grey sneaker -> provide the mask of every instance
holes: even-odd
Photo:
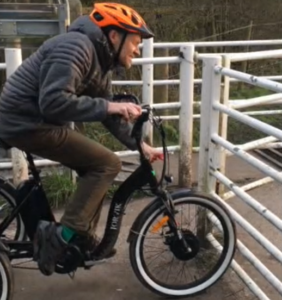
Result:
[[[55,223],[44,221],[40,221],[37,229],[34,241],[34,260],[37,261],[39,269],[44,275],[49,276],[55,271],[55,267],[56,263],[60,258],[60,257],[64,252],[68,245],[61,237],[61,229],[62,229],[61,225]]]

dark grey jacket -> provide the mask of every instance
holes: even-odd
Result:
[[[68,126],[70,122],[102,122],[114,136],[130,149],[136,149],[135,141],[130,136],[131,126],[125,123],[121,123],[119,118],[107,116],[108,101],[112,99],[111,88],[111,75],[113,67],[113,55],[106,38],[98,27],[89,20],[88,16],[82,16],[72,23],[67,33],[59,35],[48,40],[33,54],[23,62],[21,66],[9,77],[4,86],[0,99],[0,138],[11,138],[29,131],[38,129],[49,125]]]

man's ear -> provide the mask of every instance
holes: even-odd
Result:
[[[120,34],[117,32],[119,31],[117,31],[113,29],[114,30],[110,30],[108,34],[108,36],[110,40],[113,44],[117,43],[120,39]]]

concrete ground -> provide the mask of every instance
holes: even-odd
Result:
[[[128,245],[125,241],[131,225],[137,215],[150,199],[145,198],[133,201],[129,206],[125,218],[124,216],[122,231],[117,244],[118,254],[107,263],[95,267],[89,271],[79,270],[73,281],[66,275],[54,275],[47,277],[40,274],[38,270],[14,270],[15,280],[15,295],[14,300],[65,300],[88,299],[123,300],[159,299],[160,298],[147,290],[136,278],[131,268],[128,256]],[[189,299],[229,300],[252,299],[257,299],[244,285],[233,271],[229,270],[222,280],[204,294]],[[282,235],[256,212],[237,198],[233,197],[227,201],[246,219],[280,249],[282,248]],[[282,219],[282,207],[281,203],[282,193],[281,186],[274,182],[251,191],[250,194]],[[232,156],[227,163],[227,176],[239,185],[247,183],[264,177],[261,173]],[[282,275],[282,266],[263,249],[243,230],[238,225],[238,238],[273,272],[281,281]],[[236,259],[266,293],[271,300],[277,300],[282,298],[278,294],[246,260],[238,252]],[[99,227],[98,232],[103,233],[109,203],[105,203]],[[171,159],[171,171],[177,179],[177,156],[173,155]],[[197,179],[197,156],[195,153],[193,163],[193,178]],[[24,266],[37,267],[32,262]],[[62,213],[57,212],[57,218]]]
[[[141,285],[135,276],[131,268],[128,253],[128,246],[126,239],[132,223],[138,214],[151,199],[149,198],[142,199],[133,201],[129,206],[123,221],[122,231],[116,247],[118,251],[117,255],[106,263],[96,266],[89,271],[79,270],[76,274],[74,280],[70,279],[67,275],[59,275],[55,274],[50,277],[46,277],[36,270],[27,270],[15,269],[15,296],[14,300],[69,300],[76,299],[87,300],[91,299],[122,300],[161,299],[160,297],[154,294]],[[202,299],[216,300],[231,299],[229,300],[244,299],[255,299],[244,287],[238,279],[230,270],[220,282],[200,296],[194,297],[191,299],[204,300]],[[102,235],[104,227],[108,205],[107,203],[104,207],[98,232]],[[29,267],[36,267],[36,263],[23,264]],[[57,211],[57,217],[59,220],[61,213]]]

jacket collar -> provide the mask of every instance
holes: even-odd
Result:
[[[103,32],[99,27],[90,20],[89,16],[85,15],[77,18],[69,27],[67,32],[79,32],[86,35],[90,39],[94,46],[96,50],[101,67],[104,72],[111,70],[115,67],[114,64],[114,51],[111,46]]]

